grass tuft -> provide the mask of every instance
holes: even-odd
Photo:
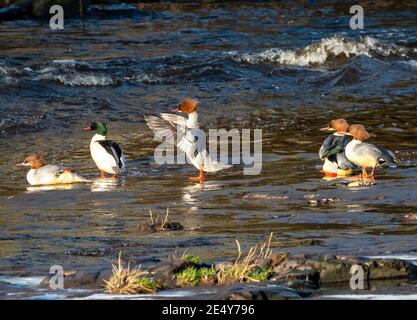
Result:
[[[273,271],[269,269],[256,269],[256,259],[269,259],[272,254],[272,250],[270,249],[273,233],[271,233],[267,241],[251,247],[246,255],[242,254],[240,243],[236,240],[238,251],[238,256],[232,266],[228,267],[224,265],[220,266],[219,271],[217,274],[217,282],[220,284],[225,284],[234,282],[255,281],[253,282],[265,281],[269,278]]]
[[[121,261],[121,252],[119,252],[118,264],[112,264],[113,273],[109,280],[105,280],[105,291],[109,293],[118,294],[127,294],[148,293],[152,293],[156,291],[160,288],[156,281],[146,276],[146,273],[140,270],[140,265],[138,268],[130,269],[130,261],[126,268]]]
[[[216,269],[213,267],[205,267],[199,268],[195,266],[190,266],[180,271],[175,275],[178,280],[182,283],[186,285],[195,286],[199,284],[202,279],[208,279],[212,277],[215,278],[216,276]]]
[[[185,254],[185,252],[182,257],[182,260],[191,262],[192,263],[196,264],[200,262],[200,257],[198,256],[193,255],[189,254]]]

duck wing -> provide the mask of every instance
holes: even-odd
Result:
[[[387,164],[391,163],[395,164],[399,164],[399,162],[393,152],[387,149],[380,147],[378,148],[381,153],[381,156],[379,160],[383,162],[382,164],[388,163]]]
[[[161,113],[159,117],[152,115],[144,116],[146,124],[148,125],[151,130],[155,133],[155,137],[161,140],[166,139],[166,141],[174,141],[178,134],[184,135],[186,130],[186,120],[184,117],[173,114]]]
[[[117,143],[110,140],[99,140],[101,141],[97,141],[105,150],[108,154],[109,154],[115,159],[117,167],[113,168],[118,174],[123,175],[127,175],[128,171],[126,166],[125,159],[124,155],[120,147]]]
[[[340,153],[343,152],[346,146],[352,139],[351,137],[343,135],[329,135],[324,141],[319,151],[319,155],[321,159],[328,158],[332,156]]]

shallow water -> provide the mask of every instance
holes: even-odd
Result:
[[[416,113],[417,81],[417,11],[412,1],[392,6],[382,4],[366,7],[365,29],[357,32],[349,29],[348,7],[324,2],[319,6],[307,5],[297,8],[302,2],[293,1],[276,4],[233,5],[145,5],[139,10],[127,5],[125,12],[96,13],[82,24],[79,20],[65,21],[65,31],[50,31],[46,21],[0,22],[0,171],[0,275],[47,275],[50,265],[59,264],[68,270],[95,264],[109,265],[121,249],[133,262],[148,265],[166,258],[172,251],[185,249],[206,259],[219,260],[236,256],[235,238],[246,248],[266,238],[270,232],[274,232],[272,247],[291,253],[329,255],[341,254],[360,255],[414,254],[417,250],[416,241],[417,229],[416,220],[402,220],[405,215],[417,214],[417,192],[415,180],[417,169]],[[186,95],[200,99],[199,116],[204,128],[261,128],[263,132],[263,166],[260,176],[244,176],[241,165],[216,175],[210,173],[204,186],[186,180],[194,173],[193,167],[176,165],[162,166],[152,161],[156,143],[142,115],[167,111]],[[324,135],[318,129],[336,117],[346,117],[350,123],[361,122],[367,126],[372,142],[395,151],[402,162],[399,167],[380,170],[376,185],[350,189],[346,180],[322,180],[317,152]],[[94,120],[102,120],[108,124],[110,138],[120,143],[127,157],[130,175],[117,181],[100,179],[89,154],[90,135],[81,130]],[[51,163],[62,163],[77,169],[93,180],[92,184],[58,188],[28,188],[24,171],[13,166],[32,152],[43,152]],[[183,223],[185,231],[144,235],[135,231],[135,227],[149,218],[149,209],[163,215],[168,206],[172,220]],[[337,200],[333,205],[308,206],[309,198],[331,198]],[[302,239],[319,240],[316,246],[302,246]]]

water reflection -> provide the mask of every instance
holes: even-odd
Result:
[[[92,184],[91,185],[91,192],[106,192],[113,191],[119,186],[124,185],[124,180],[115,179],[111,178],[103,179],[99,178],[95,180],[94,179]]]
[[[182,188],[182,197],[183,202],[187,204],[192,205],[191,210],[199,210],[199,205],[202,201],[201,197],[204,191],[211,191],[223,189],[225,185],[215,181],[209,181],[202,183],[196,183]]]
[[[58,184],[56,185],[47,185],[35,186],[31,186],[27,187],[27,191],[30,193],[35,192],[39,192],[57,190],[71,190],[81,186],[78,184]]]

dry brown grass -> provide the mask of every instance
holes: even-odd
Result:
[[[271,233],[269,237],[266,241],[251,247],[246,255],[242,255],[241,247],[239,242],[237,239],[236,241],[238,252],[238,256],[234,263],[230,266],[225,265],[221,265],[217,273],[217,280],[218,284],[226,284],[234,282],[253,281],[261,281],[255,277],[251,277],[251,273],[252,269],[256,266],[256,259],[269,259],[272,254],[272,250],[270,249],[273,233]]]
[[[140,270],[140,266],[131,270],[130,265],[130,261],[125,268],[121,260],[121,252],[119,252],[118,264],[112,264],[113,273],[108,281],[104,280],[105,282],[105,291],[109,293],[116,294],[129,294],[148,293],[152,293],[158,290],[159,288],[158,284],[152,279],[146,276],[147,274]]]

